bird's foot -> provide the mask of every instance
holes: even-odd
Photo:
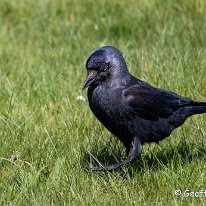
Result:
[[[117,170],[121,170],[121,166],[123,166],[123,165],[128,163],[134,160],[130,159],[127,159],[127,160],[122,161],[118,163],[108,166],[96,167],[92,167],[91,170],[95,172],[98,171],[108,171]]]
[[[125,165],[125,164],[133,162],[135,158],[136,159],[140,154],[141,148],[141,144],[138,139],[139,138],[134,138],[133,142],[132,143],[132,148],[130,150],[128,157],[128,159],[109,166],[95,167],[91,168],[91,170],[95,172],[98,171],[110,171],[118,169],[121,169],[121,166]]]

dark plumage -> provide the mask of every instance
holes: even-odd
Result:
[[[88,95],[89,105],[92,111],[102,124],[122,142],[126,148],[128,159],[114,165],[103,167],[94,167],[93,171],[102,170],[111,170],[121,166],[126,163],[131,162],[140,155],[142,145],[147,142],[158,142],[171,134],[172,131],[183,124],[187,118],[194,114],[206,113],[206,103],[202,102],[195,102],[188,98],[176,94],[172,92],[152,87],[149,84],[134,77],[129,73],[124,59],[120,51],[112,46],[105,46],[95,50],[90,56],[86,63],[86,67],[88,75],[83,86],[83,90],[88,86]]]

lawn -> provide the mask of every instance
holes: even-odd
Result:
[[[201,205],[206,204],[206,195],[201,194],[197,197],[188,197],[185,191],[198,192],[206,190],[206,115],[198,115],[191,118],[168,138],[157,144],[144,145],[141,158],[135,162],[134,166],[124,166],[123,170],[109,173],[93,173],[88,169],[94,165],[98,165],[97,158],[104,166],[126,158],[124,149],[120,142],[112,135],[98,122],[89,109],[86,91],[81,90],[82,84],[86,76],[85,63],[91,52],[96,48],[103,45],[113,45],[121,50],[131,73],[157,87],[167,89],[200,101],[206,101],[206,3],[202,0],[175,0],[171,1],[159,0],[103,1],[63,0],[58,1],[46,0],[27,1],[23,0],[0,0],[0,157],[0,205],[103,205]],[[177,189],[182,191],[182,195],[174,195]]]

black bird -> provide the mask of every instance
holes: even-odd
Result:
[[[180,96],[172,92],[156,88],[151,86],[145,82],[136,78],[129,73],[124,59],[121,53],[117,48],[110,46],[105,46],[97,49],[92,53],[86,63],[87,77],[83,85],[82,89],[88,88],[88,94],[89,106],[94,114],[104,126],[122,142],[126,148],[128,159],[110,166],[100,167],[94,167],[92,171],[107,171],[115,169],[127,163],[134,161],[134,159],[139,157],[141,152],[141,147],[144,143],[151,142],[157,142],[169,136],[172,132],[175,129],[183,124],[187,118],[195,114],[206,113],[206,102],[196,102],[186,97]]]

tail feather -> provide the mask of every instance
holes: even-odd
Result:
[[[190,106],[206,106],[206,102],[193,102],[188,105]]]
[[[199,114],[206,113],[206,103],[204,102],[192,102],[190,105],[186,106],[183,107],[176,111],[173,115],[169,117],[168,122],[172,127],[173,129],[178,127],[182,125],[188,117],[189,117],[195,114]]]
[[[190,116],[194,114],[197,114],[206,113],[206,106],[195,106],[191,107],[191,115]]]
[[[194,114],[197,114],[206,113],[206,102],[193,102],[187,107],[190,108],[190,116]]]

